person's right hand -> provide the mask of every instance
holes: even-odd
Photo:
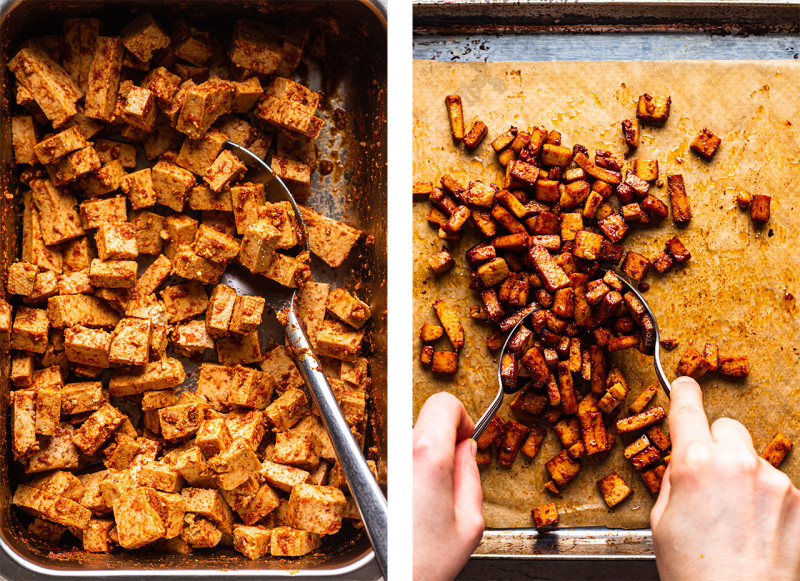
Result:
[[[754,448],[750,434],[742,424],[729,418],[720,418],[710,428],[703,408],[702,393],[698,384],[687,376],[673,381],[669,419],[673,448],[671,460],[664,477],[661,492],[651,514],[651,523],[658,569],[662,580],[795,580],[800,578],[800,493],[787,476],[759,457]]]

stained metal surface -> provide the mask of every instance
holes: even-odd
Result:
[[[511,3],[488,0],[459,0],[447,3],[430,0],[416,0],[414,7],[414,59],[452,62],[556,61],[737,60],[797,59],[800,52],[800,2],[744,2],[718,1],[646,2],[642,1],[612,2],[595,1],[563,2],[522,1]],[[539,532],[535,529],[488,529],[472,557],[476,559],[653,560],[654,554],[650,529],[623,530],[600,527],[575,527]]]
[[[51,2],[40,0],[0,0],[0,150],[0,276],[0,296],[5,296],[5,271],[18,252],[21,188],[14,178],[10,120],[14,81],[4,64],[25,38],[60,32],[64,18],[83,16],[101,17],[118,29],[138,11],[150,10],[156,17],[187,16],[186,11],[213,30],[229,30],[237,18],[310,22],[317,18],[336,22],[342,33],[329,38],[326,56],[319,61],[312,59],[300,66],[300,81],[324,95],[318,114],[326,120],[325,129],[317,142],[318,160],[331,160],[334,169],[328,176],[314,173],[306,204],[363,230],[370,243],[359,243],[343,266],[334,272],[315,257],[311,264],[314,280],[350,287],[360,282],[360,291],[373,313],[370,408],[372,433],[366,438],[375,448],[380,481],[385,488],[387,446],[386,421],[386,275],[386,32],[385,9],[380,1],[360,0],[334,2],[308,1],[289,2],[197,0],[143,0],[134,4],[123,0],[90,0]],[[9,353],[0,353],[0,576],[13,581],[55,577],[60,579],[111,578],[177,578],[224,577],[231,580],[276,577],[375,579],[381,576],[365,533],[351,526],[325,543],[325,550],[297,559],[265,559],[250,561],[229,547],[197,552],[187,556],[138,551],[95,554],[49,545],[28,535],[18,511],[10,509],[11,494],[22,473],[20,467],[12,462],[9,422]],[[197,378],[185,382],[193,390]]]

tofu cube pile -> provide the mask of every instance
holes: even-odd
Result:
[[[299,251],[298,219],[288,201],[268,202],[263,184],[244,181],[247,168],[224,144],[230,139],[266,159],[275,143],[271,166],[294,187],[308,186],[316,164],[315,142],[326,124],[318,111],[321,95],[291,78],[312,34],[245,19],[218,37],[231,40],[224,46],[208,30],[142,13],[117,32],[94,17],[64,20],[63,35],[29,39],[7,63],[15,81],[16,109],[12,119],[13,146],[22,193],[22,239],[20,258],[8,268],[7,301],[0,301],[0,339],[11,352],[11,447],[26,476],[14,492],[12,504],[32,516],[30,533],[53,544],[73,536],[86,552],[149,548],[183,554],[224,544],[250,558],[299,556],[314,551],[348,519],[360,519],[324,425],[305,394],[303,380],[285,346],[262,344],[259,333],[266,305],[263,297],[242,295],[218,281],[231,263],[298,291],[299,316],[322,359],[348,423],[363,446],[367,425],[367,392],[371,382],[364,344],[371,312],[368,305],[348,290],[312,281],[308,253]],[[311,252],[333,268],[343,265],[363,232],[303,206]],[[195,393],[183,388],[187,376],[180,356],[201,360]]]

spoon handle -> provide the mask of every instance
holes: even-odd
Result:
[[[328,382],[301,326],[294,309],[288,309],[285,333],[290,343],[295,360],[308,386],[314,402],[319,410],[350,488],[353,498],[357,505],[384,577],[387,577],[388,531],[388,515],[387,502],[379,485],[369,468],[363,455],[344,417]]]
[[[494,417],[501,406],[504,398],[504,393],[502,388],[501,388],[488,408],[477,422],[471,439],[478,440],[483,433],[488,425]]]

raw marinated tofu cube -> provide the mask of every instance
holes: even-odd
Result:
[[[179,492],[183,485],[183,479],[178,471],[173,467],[160,462],[151,462],[141,467],[137,474],[137,481],[139,485],[170,493]]]
[[[208,296],[202,283],[198,281],[191,281],[166,288],[159,293],[164,302],[170,323],[175,323],[202,314],[206,309],[208,305]]]
[[[68,529],[64,526],[37,518],[35,518],[28,527],[27,529],[32,535],[48,543],[54,544],[58,544],[63,534]]]
[[[114,223],[104,223],[98,226],[95,236],[99,259],[104,260],[113,259],[116,260],[134,260],[138,255],[138,250],[136,238],[136,232],[134,226],[127,222],[118,222]]]
[[[364,330],[354,330],[342,323],[337,321],[326,320],[317,338],[317,348],[318,354],[347,361],[356,361],[360,353],[361,347],[365,332]]]
[[[63,268],[63,260],[61,250],[57,247],[47,247],[42,239],[39,215],[32,198],[32,192],[28,191],[23,195],[24,205],[22,225],[22,239],[21,260],[35,264],[41,268],[61,273]]]
[[[11,503],[16,506],[37,517],[81,530],[85,530],[91,517],[90,511],[77,503],[67,498],[54,495],[27,485],[21,484],[16,488]]]
[[[199,184],[190,190],[189,195],[189,207],[194,210],[200,210],[207,211],[212,210],[216,211],[233,212],[233,207],[231,199],[231,193],[229,188],[225,188],[218,192],[214,192],[211,188],[204,184]]]
[[[113,121],[117,100],[124,49],[122,38],[98,36],[96,42],[95,51],[88,78],[88,86],[85,102],[85,116],[107,122]]]
[[[20,460],[25,459],[39,449],[39,444],[36,438],[36,425],[35,392],[31,390],[20,390],[11,393],[11,402],[13,407],[12,424],[12,447],[15,459]]]
[[[319,534],[284,526],[272,528],[270,550],[272,556],[301,556],[309,553],[317,548],[321,545],[321,540]]]
[[[29,115],[12,116],[12,124],[11,128],[12,136],[12,143],[14,150],[14,159],[17,164],[27,164],[34,165],[37,161],[37,157],[35,154],[35,146],[37,142],[36,132],[33,117]]]
[[[125,417],[118,409],[106,403],[89,417],[76,431],[73,437],[73,441],[81,450],[84,454],[93,455],[108,438],[119,426]]]
[[[116,196],[111,198],[86,200],[79,205],[80,220],[83,228],[88,229],[97,228],[104,224],[109,224],[117,222],[125,222],[127,219],[126,202],[124,196]]]
[[[320,100],[319,94],[288,78],[276,77],[271,82],[254,112],[257,117],[269,124],[288,131],[298,133],[316,138],[321,125],[317,125],[314,115]]]
[[[207,169],[203,175],[203,179],[213,191],[219,192],[224,188],[237,180],[245,174],[247,168],[234,154],[227,150],[223,150],[212,164]]]
[[[304,484],[309,481],[310,475],[307,471],[294,467],[286,466],[269,461],[265,461],[260,473],[264,480],[272,486],[284,491],[289,492],[296,486]]]
[[[174,215],[166,218],[165,224],[166,230],[166,239],[168,245],[164,253],[170,258],[174,257],[179,246],[191,244],[195,238],[198,228],[198,224],[196,220],[184,215]]]
[[[271,167],[276,174],[285,181],[297,184],[304,184],[309,185],[311,180],[312,166],[286,158],[281,158],[277,156],[272,157]]]
[[[32,148],[40,164],[48,164],[67,154],[87,146],[87,142],[79,127],[73,126],[58,133],[50,135],[39,142]]]
[[[80,220],[76,208],[77,202],[74,196],[65,189],[57,187],[49,180],[38,179],[31,181],[30,186],[33,193],[33,199],[39,212],[40,226],[43,240],[46,245],[53,245],[82,236],[84,231],[80,224]]]
[[[211,126],[220,116],[230,112],[232,105],[234,91],[232,86],[226,81],[216,78],[205,81],[201,84],[191,88],[186,93],[175,126],[177,130],[193,139],[201,139]]]
[[[181,245],[178,248],[173,260],[173,271],[181,277],[189,279],[198,280],[206,284],[216,284],[225,269],[225,264],[218,263],[198,255],[189,245]]]
[[[258,331],[247,335],[238,335],[227,337],[220,337],[216,342],[217,356],[220,363],[224,365],[243,365],[260,362],[262,356]]]
[[[115,433],[114,441],[102,451],[105,456],[104,464],[108,469],[123,470],[130,466],[134,458],[140,450],[140,446],[133,437],[119,432]]]
[[[52,296],[58,294],[59,290],[58,282],[59,280],[59,275],[52,271],[43,271],[36,274],[34,283],[34,287],[30,295],[23,301],[28,304],[35,304],[40,303]]]
[[[208,400],[211,407],[217,411],[223,412],[228,410],[227,400],[231,387],[232,383],[237,375],[236,368],[210,363],[202,363],[199,370],[199,376],[196,393],[205,396]]]
[[[138,210],[147,207],[153,206],[156,202],[156,193],[153,185],[151,168],[146,168],[139,171],[128,174],[121,178],[120,183],[120,187],[127,195],[133,210]]]
[[[117,325],[108,355],[108,361],[113,364],[145,366],[149,360],[149,344],[151,324],[149,319],[129,318],[121,319]]]
[[[362,232],[341,222],[325,216],[302,205],[301,210],[307,229],[310,250],[330,266],[335,268],[341,265],[348,256],[352,248],[361,236]]]
[[[131,169],[136,167],[136,147],[131,144],[104,139],[96,139],[94,143],[94,147],[103,165],[108,164],[114,161],[119,161],[122,167]]]
[[[300,484],[292,489],[291,495],[289,500],[287,517],[294,527],[319,534],[333,534],[339,531],[346,500],[344,495],[340,489],[332,486],[316,486],[308,484]]]
[[[155,491],[155,495],[152,498],[152,503],[156,507],[165,529],[164,538],[167,539],[179,538],[184,526],[185,508],[185,502],[182,497],[178,494],[159,491]]]
[[[319,463],[322,446],[318,436],[310,431],[290,429],[276,434],[275,449],[272,459],[275,463],[292,465],[308,471],[315,469]]]
[[[215,480],[220,489],[230,490],[245,482],[255,472],[261,469],[261,465],[255,453],[247,442],[241,438],[237,438],[232,443],[230,447],[208,461],[208,466],[216,473]]]
[[[39,269],[36,265],[25,262],[16,262],[8,267],[7,280],[6,288],[9,293],[18,295],[27,296],[31,295],[33,291],[35,279]]]
[[[115,191],[120,187],[121,181],[127,174],[119,160],[115,160],[103,165],[90,175],[84,177],[79,181],[79,185],[85,195],[89,197],[93,197],[100,196]]]
[[[370,317],[371,313],[368,305],[355,297],[344,289],[333,289],[328,296],[327,309],[344,322],[356,329],[360,329]]]
[[[92,553],[97,553],[110,552],[114,545],[110,537],[111,529],[116,526],[114,521],[110,519],[103,519],[91,518],[82,534],[82,542],[83,550]]]
[[[35,309],[24,307],[18,307],[13,323],[10,344],[11,348],[26,351],[30,351],[36,353],[44,353],[47,347],[48,341],[48,332],[50,324],[48,317],[48,311],[41,309]]]
[[[276,384],[276,391],[282,393],[291,388],[298,388],[304,385],[304,381],[288,351],[284,346],[278,345],[266,353],[260,365],[262,370],[273,378]]]
[[[93,259],[90,264],[89,273],[89,278],[92,285],[98,287],[115,289],[128,288],[133,287],[136,281],[137,267],[137,263],[132,260],[107,260]]]
[[[267,207],[264,185],[260,183],[257,184],[246,182],[230,188],[232,207],[234,215],[237,233],[242,236],[247,232],[248,228],[259,221],[261,212]]]
[[[187,137],[184,141],[175,162],[182,167],[200,176],[204,175],[207,169],[214,163],[221,151],[225,143],[226,139],[225,135],[217,131],[211,130],[202,139],[192,139]],[[190,206],[194,209],[216,209],[214,208],[193,208],[190,196]],[[221,190],[211,190],[218,193]],[[232,211],[229,207],[227,211]]]
[[[176,326],[173,332],[172,339],[173,344],[176,351],[186,356],[201,355],[208,349],[213,350],[215,347],[214,339],[207,331],[205,322],[202,320],[193,320]]]
[[[280,37],[276,30],[260,22],[252,20],[239,20],[235,28],[231,42],[228,49],[228,56],[236,66],[255,71],[260,74],[272,74],[278,67],[283,55],[282,47],[275,41]]]
[[[307,411],[307,407],[308,401],[304,392],[299,389],[293,388],[289,388],[267,407],[265,411],[267,417],[276,432],[282,432],[292,427]]]
[[[66,384],[61,391],[61,412],[68,415],[74,414],[78,414],[99,409],[105,400],[102,381],[94,382],[81,382]]]
[[[151,174],[153,187],[156,194],[156,202],[166,206],[177,212],[182,212],[189,189],[197,183],[192,173],[174,163],[161,159],[153,166]]]
[[[167,440],[177,440],[188,436],[195,433],[203,422],[206,405],[202,403],[185,403],[163,408],[158,411],[161,435]]]
[[[213,489],[189,488],[185,488],[180,492],[186,504],[186,512],[196,514],[209,520],[225,534],[232,535],[234,523],[234,514],[221,495],[219,490]]]
[[[267,270],[262,273],[266,276],[284,286],[292,288],[302,287],[310,278],[310,269],[306,262],[308,258],[308,253],[302,253],[296,258],[278,252],[274,252],[271,261]]]
[[[211,458],[230,446],[232,442],[231,435],[223,418],[212,418],[205,420],[199,429],[195,438],[195,442],[201,449],[205,457]]]
[[[59,423],[61,408],[61,399],[60,386],[56,385],[51,387],[37,387],[35,391],[35,411],[36,415],[35,430],[37,434],[41,434],[47,436],[53,436]]]
[[[291,205],[287,200],[279,203],[265,205],[261,212],[263,216],[269,219],[274,227],[277,228],[281,235],[277,245],[278,249],[287,249],[292,248],[300,242],[297,220],[293,209]]]
[[[210,334],[215,337],[220,337],[227,334],[235,303],[237,298],[236,291],[225,285],[220,284],[215,287],[211,294],[205,316],[207,329]]]
[[[118,369],[113,372],[109,384],[109,391],[112,396],[132,395],[149,391],[166,389],[180,385],[187,378],[182,365],[177,359],[164,357],[160,360],[151,362],[144,367],[131,367]]]
[[[262,297],[244,295],[236,297],[230,322],[229,331],[237,334],[248,334],[256,331],[261,323],[262,315],[266,300]]]
[[[30,386],[32,379],[35,362],[34,353],[22,352],[15,355],[12,361],[10,373],[10,378],[14,385],[19,388]]]
[[[143,13],[126,25],[122,31],[122,40],[125,47],[130,53],[140,61],[146,63],[151,60],[153,53],[170,45],[170,38],[150,14]]]
[[[202,487],[204,489],[209,489],[214,487],[213,474],[207,467],[206,460],[200,449],[196,446],[192,446],[177,457],[175,461],[174,466],[187,481],[192,486]],[[188,489],[184,489],[183,492]]]
[[[251,368],[238,365],[236,368],[236,374],[228,396],[227,403],[231,405],[238,405],[258,409],[262,409],[266,408],[270,400],[274,387],[274,381],[270,376],[262,372]]]
[[[181,537],[190,545],[195,548],[211,548],[216,546],[222,540],[222,532],[208,520],[190,513],[186,514],[184,518],[185,522]]]
[[[94,296],[84,295],[65,295],[63,296],[55,296],[48,299],[47,315],[54,327],[61,328],[79,325],[93,327],[113,328],[120,319],[119,315],[111,309],[105,301]]]
[[[158,112],[155,95],[147,89],[133,86],[125,99],[125,106],[122,112],[122,118],[130,125],[148,132],[152,130]]]
[[[238,254],[240,249],[238,241],[231,236],[227,235],[212,227],[202,224],[197,231],[193,247],[195,253],[203,258],[219,263],[227,263],[233,260]]]
[[[78,448],[73,441],[76,431],[72,424],[65,422],[61,422],[56,429],[54,435],[50,437],[43,437],[41,442],[40,449],[32,454],[25,469],[25,473],[35,473],[53,470],[73,470],[78,468],[80,456]]]
[[[88,271],[77,272],[61,275],[58,280],[58,293],[63,295],[74,294],[92,294],[95,290],[89,279]]]
[[[234,439],[240,438],[246,441],[253,450],[257,450],[265,432],[265,427],[266,419],[262,411],[255,410],[234,410],[226,416],[226,424]]]
[[[79,272],[86,272],[90,265],[91,260],[96,256],[95,251],[88,238],[86,236],[74,239],[62,244],[63,266],[63,270],[65,274]]]
[[[253,108],[264,92],[258,77],[252,77],[244,81],[239,82],[235,81],[231,83],[234,89],[232,108],[232,113],[247,113]]]
[[[86,91],[88,84],[88,76],[94,54],[96,40],[99,33],[100,20],[92,18],[72,18],[64,21],[63,31],[64,35],[64,44],[63,65],[65,70],[76,83],[80,86],[81,90]]]
[[[280,232],[266,219],[261,219],[248,226],[243,237],[238,257],[240,263],[254,273],[264,273],[271,271],[270,267],[275,257],[275,250],[280,237]],[[292,280],[288,273],[284,278]]]
[[[127,549],[135,549],[140,548],[163,537],[166,531],[162,520],[155,506],[157,502],[155,491],[147,488],[139,487],[121,495],[113,505],[114,517],[117,527],[120,547]]]
[[[132,222],[136,232],[137,248],[140,254],[158,254],[162,251],[163,240],[161,233],[165,226],[165,218],[159,215],[148,211],[139,211],[133,213]]]
[[[238,509],[238,512],[244,522],[249,525],[253,525],[274,511],[280,504],[281,499],[272,487],[268,484],[262,484],[246,505]]]
[[[259,559],[269,553],[271,533],[270,530],[259,526],[248,526],[237,524],[233,528],[233,543],[234,549],[250,559],[254,560]]]
[[[211,35],[208,31],[203,30],[191,27],[182,19],[178,19],[173,23],[172,30],[173,44],[176,56],[197,66],[202,66],[213,56],[214,46]]]

